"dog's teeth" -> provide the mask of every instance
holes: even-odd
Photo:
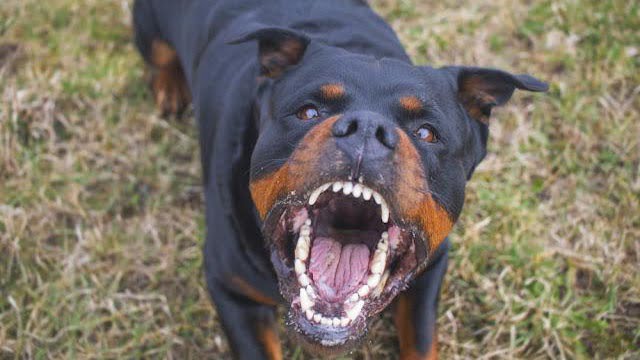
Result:
[[[347,316],[351,321],[355,320],[360,313],[364,305],[364,301],[361,300],[356,303],[349,309],[345,310]]]
[[[301,274],[300,276],[299,274],[298,280],[302,287],[305,287],[309,285],[310,283],[310,278],[305,274]]]
[[[300,236],[297,243],[295,251],[295,257],[303,261],[307,259],[308,258],[310,242],[310,237]]]
[[[311,230],[310,226],[305,225],[301,228],[300,235],[301,235],[305,237],[309,237],[311,232]]]
[[[358,289],[357,293],[361,299],[367,296],[370,290],[369,286],[365,284]]]
[[[382,275],[382,277],[379,283],[375,289],[371,292],[371,296],[375,297],[374,298],[379,296],[382,292],[390,274],[388,270]]]
[[[389,219],[389,209],[385,201],[383,200],[381,204],[381,218],[383,222],[384,223],[388,223]]]
[[[308,226],[311,226],[312,223],[310,219],[306,219],[304,224]]]
[[[332,320],[332,324],[335,328],[336,327],[340,326],[341,321],[340,318],[333,318]]]
[[[355,302],[359,300],[359,296],[358,293],[353,293],[348,299],[347,301],[350,302]]]
[[[378,262],[373,263],[371,267],[371,272],[374,274],[381,274],[384,269],[384,264],[382,261],[378,261]]]
[[[386,253],[386,252],[388,248],[388,242],[386,239],[382,238],[381,238],[377,245],[377,250],[375,251],[380,251]]]
[[[381,204],[382,200],[383,200],[381,195],[379,193],[375,192],[373,192],[373,197],[375,202],[379,205]]]
[[[348,317],[342,317],[340,320],[340,326],[345,327],[349,324],[350,320]]]
[[[324,325],[331,326],[332,324],[332,320],[328,318],[323,317],[321,320],[321,324]]]
[[[312,299],[314,299],[318,296],[317,295],[315,291],[311,285],[307,285],[306,288],[307,293],[311,296]]]
[[[350,182],[345,182],[343,186],[343,194],[345,195],[350,195],[353,189],[353,184]]]
[[[314,322],[319,323],[320,323],[322,319],[322,315],[318,313],[315,313],[313,317]]]
[[[341,190],[343,186],[342,182],[334,182],[332,186],[332,190],[333,192],[337,192]]]
[[[321,194],[325,191],[332,185],[330,182],[319,187],[312,192],[310,196],[308,201],[309,205],[314,205]]]
[[[388,240],[389,236],[388,232],[384,231],[386,232],[384,232],[381,234],[381,238],[384,240]]]
[[[374,255],[371,267],[371,272],[375,274],[380,274],[384,271],[386,260],[386,253],[382,251],[376,251]]]
[[[378,284],[381,278],[381,275],[379,274],[373,274],[369,276],[367,282],[367,286],[371,289],[375,288]]]
[[[310,196],[308,201],[309,205],[314,205],[319,197],[323,191],[324,190],[320,187],[313,191]]]
[[[314,315],[314,311],[311,309],[307,309],[305,312],[306,317],[310,322],[313,319]]]
[[[373,190],[367,187],[364,187],[363,192],[362,190],[362,195],[364,199],[368,201],[369,200],[371,199],[373,192]]]
[[[363,190],[363,186],[359,184],[355,184],[353,187],[352,195],[356,198],[359,198],[362,193]]]
[[[299,259],[295,259],[294,264],[294,266],[296,274],[300,275],[305,273],[306,271],[306,267],[304,263],[304,262]]]
[[[310,297],[304,288],[300,288],[300,304],[303,311],[305,311],[312,308],[314,304],[313,299],[312,301]]]

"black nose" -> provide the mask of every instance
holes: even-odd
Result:
[[[381,115],[373,112],[365,111],[358,111],[343,116],[333,124],[332,132],[342,150],[350,154],[354,152],[363,152],[364,157],[377,157],[391,153],[397,145],[398,141],[398,136],[395,130],[395,124]]]

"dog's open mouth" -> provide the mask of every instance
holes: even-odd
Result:
[[[426,257],[426,251],[411,230],[396,223],[390,205],[380,193],[360,183],[344,182],[330,182],[311,191],[302,205],[299,200],[284,202],[276,229],[272,233],[273,262],[278,273],[283,296],[290,302],[289,320],[296,330],[304,335],[307,340],[326,347],[343,345],[362,336],[366,329],[368,318],[384,309],[413,276],[418,264]],[[416,244],[420,249],[421,256],[417,254]]]

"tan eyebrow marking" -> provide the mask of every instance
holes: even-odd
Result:
[[[343,85],[339,83],[328,83],[330,84],[325,84],[320,87],[321,95],[325,98],[330,100],[334,100],[343,97],[345,94],[345,90]]]
[[[401,106],[405,111],[413,113],[417,113],[423,110],[423,104],[421,100],[417,97],[415,96],[404,96],[399,99],[399,101]]]

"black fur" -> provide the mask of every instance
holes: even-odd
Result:
[[[261,224],[248,190],[250,178],[256,178],[273,171],[284,163],[304,134],[316,125],[318,121],[300,122],[292,115],[298,107],[311,100],[320,108],[324,117],[339,113],[377,123],[386,128],[399,127],[411,135],[423,124],[428,123],[437,131],[439,142],[425,143],[411,137],[428,175],[429,186],[438,202],[455,220],[461,212],[466,182],[486,153],[488,126],[470,117],[460,100],[458,89],[467,76],[480,76],[493,92],[496,102],[482,105],[489,109],[508,100],[515,88],[536,91],[545,91],[547,85],[527,75],[516,75],[488,69],[456,67],[436,68],[414,66],[391,28],[362,1],[332,0],[311,1],[303,0],[136,0],[134,7],[135,43],[148,62],[152,40],[164,40],[176,50],[190,88],[199,129],[206,208],[207,233],[204,254],[206,281],[235,355],[243,359],[259,359],[267,356],[254,330],[256,322],[274,322],[274,307],[248,298],[229,280],[234,277],[241,278],[262,294],[278,303],[281,299],[274,271],[262,239]],[[435,323],[440,286],[445,272],[449,244],[447,240],[429,255],[430,265],[424,273],[415,279],[411,291],[417,302],[415,323],[418,351],[423,354],[429,348]],[[326,102],[314,95],[314,89],[326,82],[339,82],[345,85],[348,97],[337,103]],[[404,116],[393,103],[402,95],[416,95],[426,104],[426,111],[418,117]],[[288,39],[298,40],[302,50],[299,59],[283,57],[279,47]],[[381,169],[373,159],[359,171],[372,173],[394,169]],[[388,149],[380,146],[367,153],[371,159]],[[353,145],[346,140],[342,146],[347,154]],[[272,70],[284,71],[282,76]]]

